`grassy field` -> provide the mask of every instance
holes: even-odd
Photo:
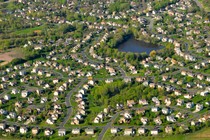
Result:
[[[40,31],[38,30],[42,31],[43,30],[45,26],[36,26],[38,27],[24,29],[22,30],[18,30],[14,32],[13,33],[17,35],[30,34],[34,32],[35,31]]]
[[[115,136],[110,133],[110,130],[107,131],[104,137],[104,140],[210,140],[210,128],[205,128],[201,130],[191,134],[181,135],[175,135],[163,137],[155,137],[149,136],[151,137],[138,136],[134,137],[130,136]]]
[[[203,6],[207,12],[210,12],[210,1],[208,0],[198,0]]]

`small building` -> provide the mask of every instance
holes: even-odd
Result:
[[[146,129],[142,127],[141,128],[137,128],[139,129],[137,130],[140,135],[142,135],[146,133]]]
[[[76,128],[74,129],[72,129],[72,134],[80,134],[80,129]]]
[[[28,96],[29,92],[26,90],[25,90],[21,92],[21,96],[24,98],[26,98]]]
[[[45,129],[44,134],[45,136],[49,136],[53,134],[53,131],[49,129]]]
[[[165,132],[169,134],[172,134],[173,132],[173,128],[170,126],[166,126],[165,128]]]
[[[6,124],[4,123],[0,123],[0,129],[3,130],[6,128]]]
[[[23,134],[27,133],[28,129],[25,127],[20,127],[20,133]]]
[[[86,128],[85,131],[86,134],[89,135],[93,135],[94,133],[94,129],[90,128]]]
[[[135,134],[135,130],[134,132],[133,128],[128,128],[130,129],[125,129],[124,131],[124,135],[130,136],[128,135],[134,135]]]
[[[40,130],[36,127],[32,128],[32,133],[33,135],[37,135],[39,131]]]
[[[158,129],[153,129],[152,131],[151,129],[151,134],[154,135],[158,135],[159,131]]]
[[[116,134],[119,130],[118,128],[113,127],[112,129],[111,127],[111,132],[112,134]]]
[[[64,129],[59,129],[58,132],[58,136],[65,136],[66,134],[66,130]]]

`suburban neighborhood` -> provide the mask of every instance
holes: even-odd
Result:
[[[52,0],[48,1],[36,0],[0,0],[0,105],[0,138],[5,139],[89,139],[103,140],[122,139],[159,139],[181,135],[190,135],[205,130],[209,132],[210,122],[210,20],[209,7],[200,1],[194,0],[121,0],[100,0]],[[9,51],[11,50],[13,59],[5,59]],[[137,44],[141,46],[140,51],[133,47]],[[127,42],[129,48],[125,48]],[[209,134],[205,138],[210,139]]]

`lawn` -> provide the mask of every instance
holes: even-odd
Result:
[[[191,134],[181,135],[175,135],[163,137],[155,137],[149,136],[151,137],[137,136],[134,137],[130,136],[115,136],[110,133],[110,129],[107,131],[103,139],[106,140],[209,140],[210,138],[210,128],[205,128],[201,130]]]
[[[41,25],[43,26],[39,26],[31,28],[27,28],[22,30],[18,30],[14,32],[13,33],[17,35],[30,34],[34,32],[35,31],[43,30],[45,26]]]

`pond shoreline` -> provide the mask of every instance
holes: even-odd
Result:
[[[125,52],[138,53],[142,53],[146,52],[148,54],[153,50],[159,50],[165,48],[162,46],[160,46],[156,44],[149,43],[145,41],[136,39],[134,36],[128,36],[123,42],[118,45],[117,49],[121,52]]]

